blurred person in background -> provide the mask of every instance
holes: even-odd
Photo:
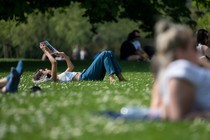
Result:
[[[80,58],[80,50],[81,50],[79,46],[77,46],[73,49],[72,54],[71,56],[73,60],[79,60]]]
[[[208,46],[209,41],[207,40],[209,39],[208,36],[208,31],[204,29],[199,29],[196,34],[197,36],[197,46],[196,48],[198,52],[198,56],[201,60],[208,61],[208,60],[210,57],[210,48]]]
[[[140,36],[140,32],[137,30],[133,30],[128,36],[126,41],[123,42],[120,49],[120,59],[123,60],[134,61],[138,60],[142,60],[146,61],[148,60],[148,56],[144,51],[141,46],[141,44],[139,40]]]
[[[88,54],[87,49],[85,48],[81,48],[80,53],[80,60],[85,60],[87,58]]]

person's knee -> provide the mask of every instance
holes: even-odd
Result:
[[[105,55],[109,54],[109,52],[108,51],[104,51],[100,54]]]
[[[100,54],[106,57],[109,56],[113,56],[113,52],[111,51],[104,51]]]
[[[113,52],[111,51],[106,51],[106,55],[109,56],[113,57],[111,56],[113,56]]]
[[[113,52],[111,51],[107,51],[107,53],[110,53],[108,54],[113,55]]]

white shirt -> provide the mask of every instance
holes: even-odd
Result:
[[[210,108],[210,70],[206,69],[207,68],[202,68],[186,60],[179,60],[175,61],[170,64],[169,65],[163,73],[159,75],[161,80],[160,81],[160,92],[163,98],[163,102],[166,104],[170,103],[169,99],[169,95],[168,84],[170,79],[173,78],[179,78],[184,79],[192,83],[195,87],[196,88],[195,95],[194,109],[197,110],[209,110]]]
[[[72,81],[74,77],[77,73],[78,72],[64,72],[58,75],[58,79],[62,82],[68,82]]]
[[[203,45],[199,43],[197,47],[196,48],[199,54],[199,56],[205,56],[203,48]]]
[[[134,46],[136,50],[142,50],[141,45],[141,43],[137,40],[133,41],[132,43]]]

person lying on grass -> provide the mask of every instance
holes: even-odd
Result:
[[[202,62],[198,59],[192,30],[190,28],[183,25],[175,24],[164,22],[159,22],[156,27],[157,31],[156,41],[157,53],[155,59],[157,63],[156,66],[158,66],[156,73],[156,78],[153,87],[151,105],[150,110],[159,110],[160,118],[168,120],[172,120],[193,119],[198,117],[201,118],[210,119],[210,68],[208,63]]]
[[[83,72],[72,72],[74,66],[67,55],[63,52],[56,51],[55,55],[58,56],[62,56],[66,62],[67,66],[67,70],[60,74],[57,74],[57,63],[55,59],[51,54],[50,50],[44,43],[40,43],[40,47],[51,63],[51,70],[47,69],[43,70],[44,69],[40,69],[34,74],[33,81],[36,82],[54,81],[54,82],[58,81],[65,82],[75,81],[90,80],[103,80],[107,71],[110,81],[111,82],[115,81],[114,73],[117,77],[118,77],[119,81],[125,81],[125,79],[122,75],[121,72],[121,68],[114,54],[110,51],[104,51],[99,54],[92,63],[87,69],[82,71]]]
[[[20,59],[16,67],[17,68],[14,68],[12,67],[9,75],[4,78],[0,79],[0,88],[1,88],[0,92],[5,93],[13,93],[17,91],[18,89],[18,87],[20,79],[23,69],[23,63]]]

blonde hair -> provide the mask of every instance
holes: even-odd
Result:
[[[155,27],[156,33],[156,58],[161,67],[166,67],[168,64],[176,59],[175,53],[177,49],[186,49],[192,39],[193,34],[192,30],[188,27],[184,25],[178,24],[174,24],[167,21],[161,21],[157,23]]]

